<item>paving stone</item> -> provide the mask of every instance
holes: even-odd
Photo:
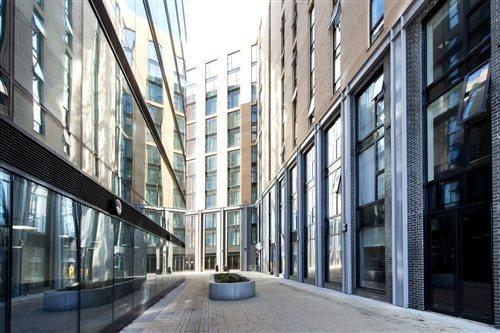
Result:
[[[434,331],[447,332],[496,331],[492,326],[438,314],[396,307],[389,304],[325,289],[255,273],[243,273],[256,281],[257,297],[236,301],[213,301],[208,298],[208,285],[209,275],[187,274],[186,281],[153,306],[122,331],[127,333],[182,332],[356,332],[423,332]]]

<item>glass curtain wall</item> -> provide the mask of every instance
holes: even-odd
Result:
[[[0,294],[5,295],[6,255],[10,249],[12,256],[12,279],[10,321],[11,331],[40,332],[93,332],[109,329],[109,325],[121,320],[136,308],[155,298],[179,281],[181,277],[168,275],[163,262],[163,255],[169,242],[115,218],[87,206],[27,179],[0,170],[0,225],[5,229],[11,222],[12,230],[12,245],[9,250],[4,243],[0,260],[3,288]],[[0,313],[1,323],[5,323],[5,306]],[[9,201],[13,209],[10,214]],[[5,296],[1,300],[5,305]]]
[[[385,210],[384,206],[385,190],[385,168],[384,111],[383,74],[379,74],[363,91],[357,99],[357,175],[358,179],[357,190],[357,213],[358,225],[357,230],[358,252],[358,274],[357,283],[358,287],[380,290],[385,290]]]
[[[327,241],[326,252],[327,250],[326,263],[327,267],[326,274],[326,282],[342,283],[342,234],[341,211],[341,151],[342,147],[341,142],[341,121],[338,117],[331,126],[325,131],[326,145],[326,178],[324,183],[327,189],[326,194],[327,217],[326,236]]]

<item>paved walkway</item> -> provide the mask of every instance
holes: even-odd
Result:
[[[213,301],[208,299],[208,283],[209,275],[186,275],[186,281],[144,313],[122,331],[127,333],[144,332],[196,332],[200,331],[217,332],[331,332],[436,332],[481,332],[496,331],[490,326],[438,314],[402,308],[356,296],[351,296],[328,290],[259,274],[244,273],[256,280],[257,297],[239,301]]]

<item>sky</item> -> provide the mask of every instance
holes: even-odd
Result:
[[[238,47],[238,40],[249,41],[253,40],[257,36],[260,19],[265,8],[266,0],[185,0],[185,9],[187,32],[187,41],[186,50],[188,66],[195,64],[215,54],[215,50],[222,48],[229,49],[233,46]]]

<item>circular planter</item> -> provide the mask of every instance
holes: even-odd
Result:
[[[250,280],[250,281],[231,283],[218,283],[213,280],[209,281],[209,298],[213,300],[237,300],[249,298],[255,296],[255,281]]]

